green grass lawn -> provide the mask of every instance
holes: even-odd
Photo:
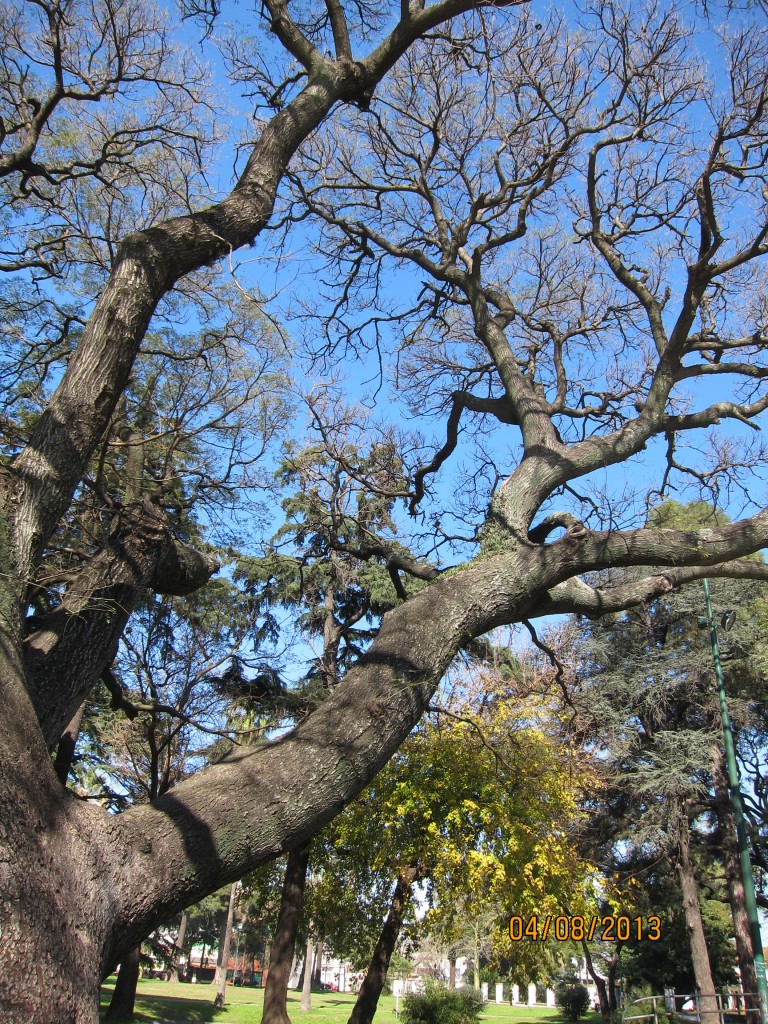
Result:
[[[213,1008],[214,988],[208,984],[195,985],[142,979],[139,984],[136,1003],[135,1021],[178,1020],[227,1024],[260,1024],[264,990],[227,986],[227,1004],[219,1011]],[[354,994],[330,993],[312,993],[312,1010],[304,1013],[300,1008],[300,993],[290,992],[288,996],[288,1008],[292,1024],[346,1024],[355,1000]],[[480,1021],[494,1024],[563,1024],[558,1012],[545,1008],[513,1007],[507,1004],[488,1003]],[[381,996],[375,1024],[394,1024],[395,1000],[393,996]],[[102,987],[102,1010],[108,1006],[113,986],[113,978]],[[596,1024],[600,1015],[589,1015],[583,1019],[584,1024]]]

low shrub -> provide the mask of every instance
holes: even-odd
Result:
[[[568,1020],[575,1021],[586,1014],[590,1002],[588,990],[581,984],[562,984],[557,987],[555,995],[557,1005]]]
[[[472,988],[463,988],[450,991],[440,985],[430,984],[424,993],[407,994],[403,1003],[403,1009],[400,1015],[403,1024],[473,1024],[478,1018],[483,1008],[483,999],[481,993]]]
[[[666,1009],[664,999],[658,998],[654,1000],[649,997],[654,993],[649,983],[632,988],[628,994],[626,1015],[640,1017],[646,1015],[648,1019],[640,1024],[653,1024],[654,1004],[655,1003],[658,1024],[671,1024],[671,1018]]]

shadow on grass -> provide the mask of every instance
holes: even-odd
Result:
[[[201,1022],[214,1022],[221,1019],[222,1012],[213,1006],[212,1000],[189,999],[170,996],[159,996],[143,995],[139,993],[136,1000],[136,1009],[133,1017],[125,1020],[135,1021],[178,1020]],[[102,1015],[108,1006],[112,993],[109,988],[102,988]]]
[[[480,1013],[480,1020],[489,1022],[489,1024],[495,1024],[506,1017],[507,1020],[513,1019],[514,1024],[548,1024],[570,1024],[561,1014],[555,1011],[547,1014],[537,1013],[533,1013],[505,1014],[503,1012],[491,1013],[486,1009]],[[583,1019],[577,1024],[585,1024]]]

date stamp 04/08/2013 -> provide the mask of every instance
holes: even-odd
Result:
[[[514,941],[530,940],[545,941],[550,938],[560,941],[577,940],[623,941],[640,940],[658,941],[661,937],[661,919],[657,916],[640,917],[618,916],[588,917],[576,916],[533,915],[527,919],[520,916],[512,916],[509,920],[509,938]]]

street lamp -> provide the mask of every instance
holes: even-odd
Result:
[[[768,1024],[768,986],[755,893],[754,880],[749,852],[743,802],[739,784],[739,774],[722,670],[717,634],[712,608],[708,580],[704,579],[708,624],[719,697],[730,795],[736,827],[738,849],[753,951],[760,1007],[760,1024]],[[735,620],[735,612],[726,612],[722,620],[722,626],[725,631],[731,628]]]
[[[237,936],[236,941],[236,951],[233,975],[233,985],[236,983],[238,967],[239,947],[239,943],[243,926],[243,922],[239,921],[236,927]]]

